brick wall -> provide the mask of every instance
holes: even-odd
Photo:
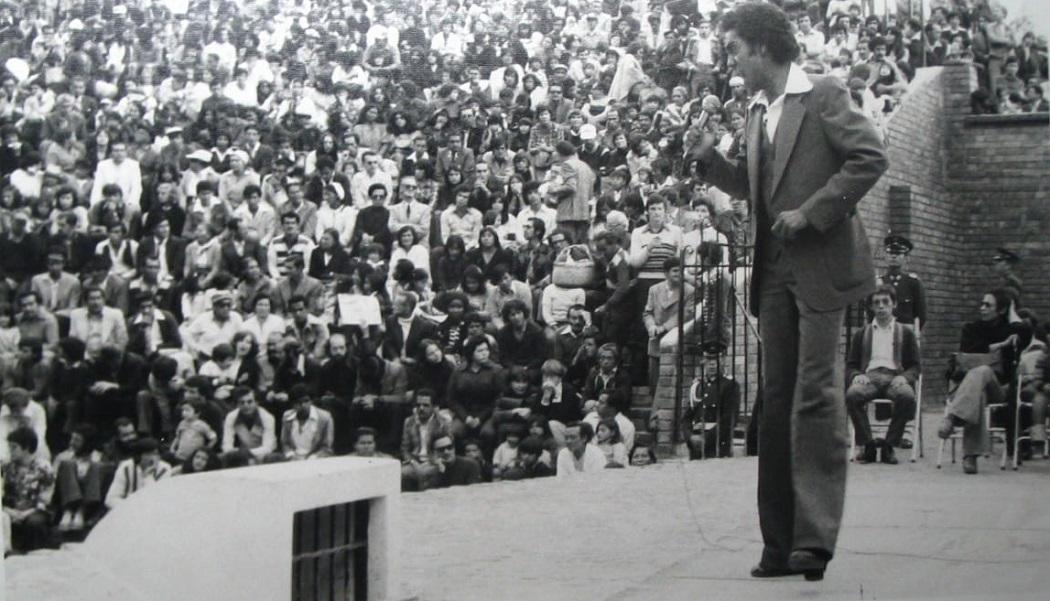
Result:
[[[1050,134],[1047,115],[1001,116],[970,116],[970,94],[978,84],[972,65],[953,65],[920,70],[902,106],[888,122],[886,137],[890,169],[858,207],[870,237],[880,271],[886,265],[881,242],[889,230],[907,236],[916,244],[905,269],[916,273],[925,284],[930,310],[929,322],[923,333],[924,393],[928,408],[940,407],[944,391],[943,375],[949,354],[956,349],[962,324],[975,318],[980,293],[997,284],[988,263],[995,246],[1009,246],[1024,257],[1018,273],[1025,281],[1024,304],[1050,320],[1050,284],[1047,267],[1050,253]],[[661,360],[661,383],[656,406],[662,420],[660,442],[667,444],[674,400],[675,347],[666,348]],[[743,357],[737,358],[737,373],[753,382],[756,374],[753,348],[745,370]],[[694,359],[687,354],[682,383],[687,388],[697,372]],[[738,344],[742,349],[742,318],[737,318]]]

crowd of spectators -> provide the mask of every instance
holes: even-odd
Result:
[[[728,296],[721,273],[736,257],[747,205],[703,184],[683,158],[689,128],[705,127],[721,135],[721,151],[737,153],[747,107],[747,87],[719,42],[718,18],[736,2],[447,0],[363,2],[177,0],[0,3],[0,371],[0,459],[4,464],[4,516],[19,551],[46,544],[52,531],[82,531],[131,494],[165,477],[223,468],[350,454],[401,458],[405,490],[643,465],[654,460],[650,427],[630,419],[636,385],[655,384],[661,336],[678,326],[679,311],[724,341]],[[879,123],[898,105],[917,69],[973,53],[1005,105],[1045,111],[1038,83],[1046,74],[1046,55],[1028,35],[995,67],[1003,44],[979,7],[936,9],[923,27],[906,13],[870,13],[867,1],[785,1],[797,24],[801,63],[808,73],[840,77],[861,109]]]

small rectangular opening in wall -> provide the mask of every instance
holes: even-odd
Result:
[[[368,597],[368,535],[370,500],[364,500],[299,511],[293,516],[292,578],[291,601],[365,601]]]

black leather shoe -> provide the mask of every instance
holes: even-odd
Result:
[[[893,447],[887,444],[883,444],[881,450],[881,462],[885,464],[894,465],[898,465],[898,460],[895,455]]]
[[[794,551],[790,554],[788,564],[789,569],[797,572],[803,574],[807,581],[818,581],[823,580],[824,574],[828,560],[824,557],[813,551],[804,549]]]
[[[771,578],[793,576],[801,573],[785,567],[767,567],[760,564],[752,567],[750,574],[752,578]]]
[[[877,459],[877,446],[873,441],[865,444],[863,448],[859,450],[855,458],[855,463],[863,464],[874,463]]]

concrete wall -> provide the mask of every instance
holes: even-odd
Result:
[[[1008,246],[1024,257],[1019,272],[1026,286],[1022,302],[1050,320],[1050,282],[1047,276],[1050,247],[1050,134],[1047,115],[999,116],[971,116],[969,95],[978,87],[973,66],[961,64],[919,70],[901,107],[889,120],[885,138],[891,167],[858,207],[876,254],[876,266],[885,268],[881,239],[890,231],[909,237],[916,245],[905,269],[918,275],[925,285],[930,309],[929,322],[923,333],[924,393],[927,408],[941,406],[947,357],[956,349],[962,324],[975,318],[980,293],[997,284],[988,264],[995,247]],[[661,384],[656,407],[662,418],[661,428],[670,427],[677,348],[668,347],[661,359]],[[755,379],[753,348],[745,371],[742,357],[737,359],[738,373]],[[687,387],[696,374],[695,361],[687,356],[682,381]],[[742,318],[737,316],[738,332],[743,328]],[[666,431],[659,441],[670,442]]]
[[[223,599],[231,601],[279,600],[291,598],[293,515],[298,511],[367,499],[371,500],[368,547],[369,600],[397,599],[398,588],[400,465],[395,460],[342,457],[227,470],[170,478],[137,492],[115,508],[94,529],[81,550],[124,585],[140,594],[135,598],[162,601],[180,601],[190,599]]]

